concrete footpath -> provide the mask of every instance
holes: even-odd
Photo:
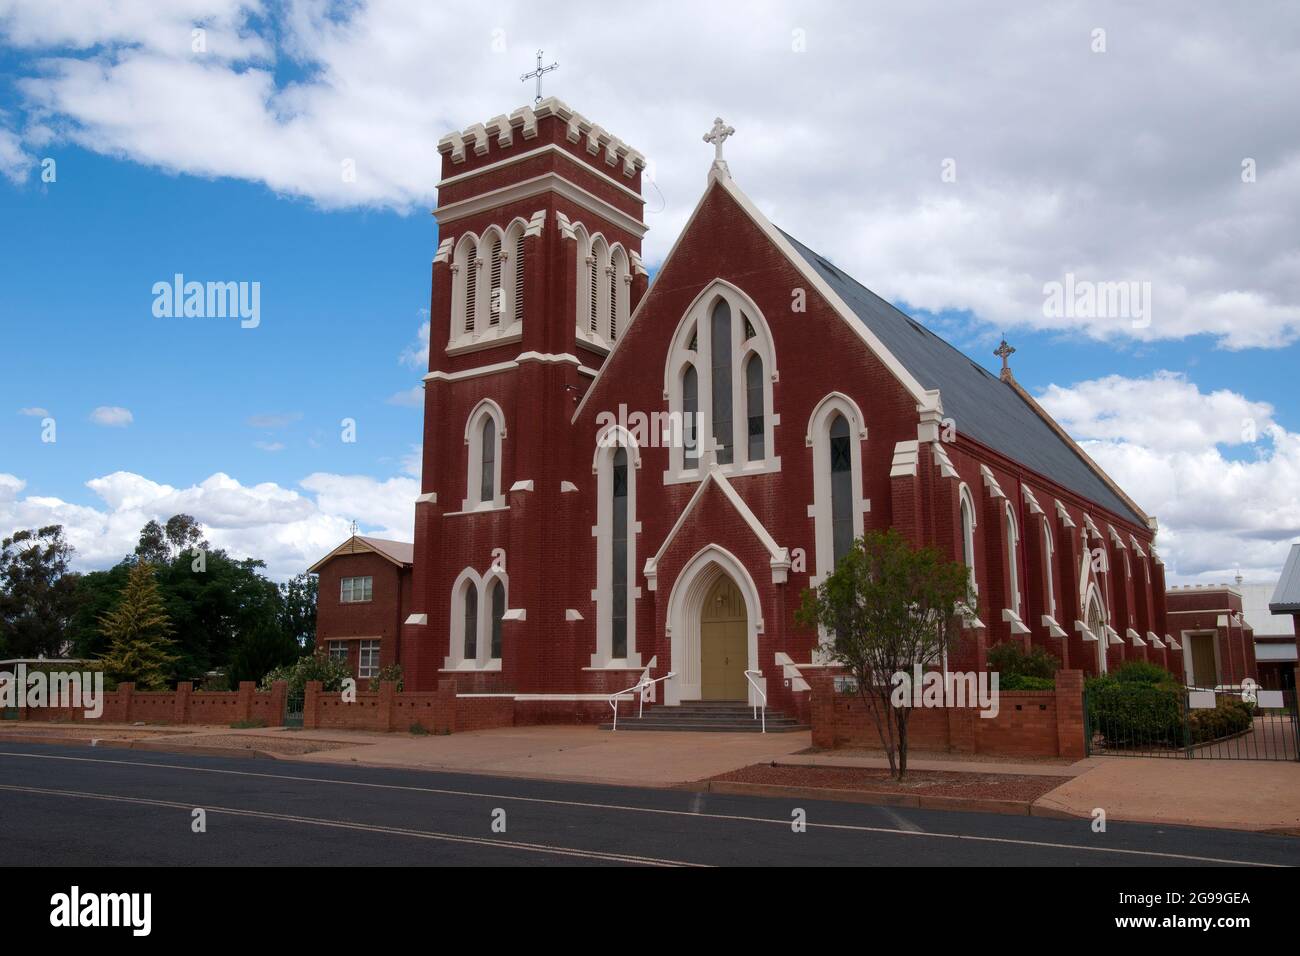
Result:
[[[781,734],[607,732],[591,726],[536,726],[433,736],[342,730],[287,731],[281,728],[159,727],[22,722],[0,725],[0,740],[78,744],[142,750],[267,757],[278,760],[487,774],[512,777],[651,787],[698,787],[709,778],[758,763],[884,769],[885,757],[831,752],[801,753],[811,748],[808,732]],[[1076,762],[993,760],[929,754],[909,759],[910,769],[997,774],[1064,776],[1072,779],[1034,801],[999,811],[1033,815],[1090,818],[1098,807],[1112,820],[1300,834],[1300,762],[1287,762],[1095,757]],[[888,803],[888,795],[806,788],[806,797]],[[951,809],[992,809],[958,802]],[[770,791],[754,785],[754,794]]]

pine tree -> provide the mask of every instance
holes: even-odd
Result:
[[[152,565],[141,561],[131,569],[121,600],[115,608],[100,618],[100,627],[111,644],[102,661],[106,674],[119,681],[134,681],[141,690],[165,689],[168,685],[178,658],[173,652],[175,645],[169,637],[171,626],[159,592]]]

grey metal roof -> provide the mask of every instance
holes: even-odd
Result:
[[[782,230],[791,244],[923,387],[940,389],[944,415],[953,419],[958,431],[1143,527],[1145,523],[1096,472],[1017,392],[992,373]]]
[[[1269,603],[1270,610],[1275,613],[1300,611],[1300,543],[1292,545],[1278,583]]]

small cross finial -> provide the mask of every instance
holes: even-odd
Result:
[[[1003,338],[998,348],[994,350],[994,355],[1000,357],[1002,361],[1001,379],[1006,380],[1011,377],[1011,370],[1008,363],[1009,357],[1016,352],[1015,348],[1009,345],[1005,338]]]
[[[558,68],[559,64],[555,62],[547,66],[543,66],[543,51],[539,49],[536,54],[536,68],[533,72],[524,74],[520,76],[521,81],[536,78],[536,88],[535,103],[540,103],[542,99],[542,78],[545,73],[552,71]]]
[[[703,141],[714,145],[716,150],[715,157],[715,163],[723,163],[723,145],[726,139],[735,133],[734,127],[726,125],[722,118],[716,118],[710,131],[704,135]]]

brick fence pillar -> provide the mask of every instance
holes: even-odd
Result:
[[[193,689],[193,682],[183,681],[177,683],[174,701],[173,722],[181,725],[189,723],[191,712],[191,696]]]
[[[238,689],[236,716],[236,722],[246,722],[251,721],[253,697],[256,687],[255,681],[240,681]]]
[[[809,703],[812,746],[831,750],[835,745],[835,698],[833,676],[823,673],[817,673],[807,678],[810,685]]]
[[[1062,670],[1056,672],[1055,683],[1058,756],[1081,759],[1087,755],[1085,742],[1086,726],[1083,701],[1084,679],[1083,672],[1079,670]]]
[[[270,700],[271,714],[267,726],[283,726],[287,702],[288,690],[286,681],[281,680],[273,682],[270,694]]]
[[[392,681],[381,681],[378,690],[379,728],[387,732],[395,730],[396,714],[396,704],[397,684]]]
[[[308,681],[305,686],[304,697],[303,729],[313,729],[319,727],[319,699],[322,688],[322,681]]]
[[[121,722],[129,724],[132,720],[132,708],[135,686],[135,682],[123,682],[118,685],[117,692],[121,717]]]
[[[437,694],[434,709],[434,733],[450,734],[456,730],[456,681],[452,679],[442,679],[438,681]]]

